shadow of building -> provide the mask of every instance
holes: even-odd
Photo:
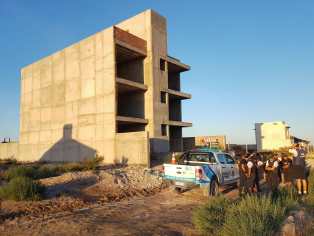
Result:
[[[72,138],[72,131],[73,129],[72,124],[66,124],[63,128],[63,137],[52,146],[49,150],[44,153],[40,159],[40,161],[49,162],[75,162],[82,161],[94,158],[96,154],[96,150],[95,149],[88,146],[79,142]]]

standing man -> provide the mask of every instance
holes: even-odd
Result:
[[[246,157],[243,155],[242,154],[241,158],[238,163],[239,173],[239,196],[241,197],[249,192],[247,180],[248,170]]]
[[[307,194],[307,190],[306,171],[306,164],[305,162],[306,152],[304,149],[300,148],[300,144],[296,144],[294,149],[291,150],[292,155],[293,153],[293,158],[292,162],[293,166],[293,175],[296,180],[296,183],[299,196],[300,195],[302,195],[302,189],[305,196]]]

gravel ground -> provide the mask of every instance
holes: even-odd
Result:
[[[150,174],[144,167],[138,166],[129,166],[123,168],[100,170],[95,172],[91,171],[67,173],[60,176],[40,180],[41,183],[47,187],[46,194],[46,200],[34,202],[29,202],[23,201],[19,202],[11,201],[3,201],[1,206],[0,219],[1,223],[8,224],[26,220],[30,220],[38,218],[46,218],[53,214],[68,212],[72,212],[78,209],[85,208],[96,207],[109,202],[116,202],[136,196],[148,196],[159,192],[168,185],[157,175]]]

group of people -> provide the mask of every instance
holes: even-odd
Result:
[[[308,192],[308,185],[307,181],[308,173],[305,160],[306,156],[306,150],[297,143],[293,148],[289,150],[290,154],[276,153],[268,160],[264,160],[263,156],[259,153],[247,154],[242,156],[238,162],[240,179],[239,184],[239,191],[240,195],[257,192],[261,191],[260,182],[263,178],[266,182],[267,188],[268,191],[275,192],[281,184],[289,187],[295,184],[299,195],[306,195]]]

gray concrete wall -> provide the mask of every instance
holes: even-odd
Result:
[[[148,133],[144,131],[145,132],[116,133],[116,157],[115,161],[119,163],[123,162],[127,162],[129,164],[143,164],[149,166],[150,164],[149,140]]]
[[[18,143],[14,142],[9,142],[11,143],[0,143],[0,159],[7,159],[12,158],[17,159],[18,153]]]
[[[115,124],[116,120],[115,95],[115,61],[113,28],[109,28],[81,41],[23,68],[21,74],[20,140],[20,152],[19,159],[23,161],[35,161],[39,160],[52,161],[67,161],[80,160],[93,157],[95,151],[104,157],[105,162],[111,163],[114,159],[115,149]],[[65,137],[69,127],[71,127],[71,137]]]

